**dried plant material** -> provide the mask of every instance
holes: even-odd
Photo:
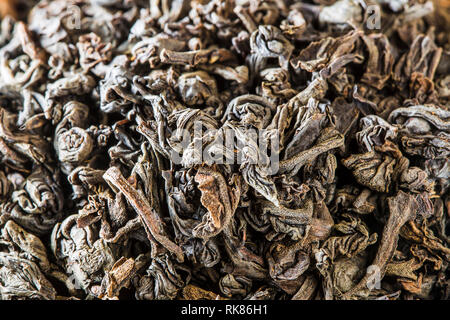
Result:
[[[151,240],[155,239],[160,244],[171,252],[175,253],[180,261],[183,261],[183,254],[181,248],[171,241],[164,233],[164,224],[162,220],[148,202],[145,198],[142,193],[133,188],[116,167],[112,167],[106,171],[103,177],[107,181],[115,188],[116,188],[122,192],[141,218],[145,226]]]
[[[18,15],[15,7],[16,3],[16,1],[14,0],[2,0],[0,3],[0,14],[2,18],[7,17],[5,16],[10,16],[14,18],[17,18]]]
[[[130,285],[130,281],[136,272],[135,267],[135,262],[132,258],[126,259],[123,257],[114,264],[114,265],[110,271],[108,271],[102,283],[102,286],[106,287],[106,297],[109,299],[116,298],[119,294],[120,290],[124,287],[128,287]],[[99,294],[99,298],[103,298],[103,294]]]
[[[115,300],[129,299],[144,300],[332,300],[353,299],[376,300],[449,300],[450,224],[450,11],[446,1],[388,0],[367,1],[345,0],[286,1],[234,0],[169,1],[151,0],[3,0],[0,9],[0,299]]]
[[[210,291],[205,290],[190,284],[183,288],[183,294],[182,292],[183,299],[188,300],[226,300],[226,298],[221,297],[221,296]]]
[[[220,233],[230,222],[236,209],[240,195],[240,181],[235,179],[235,188],[229,190],[225,180],[219,173],[205,168],[200,168],[193,180],[198,183],[198,187],[202,194],[200,200],[203,206],[208,210],[208,214],[203,218],[202,223],[196,226],[192,231],[194,236],[197,237],[207,239]]]

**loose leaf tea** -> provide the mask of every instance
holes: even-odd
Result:
[[[450,7],[445,1],[325,0],[304,1],[216,0],[173,1],[141,0],[60,0],[22,1],[0,1],[0,275],[0,299],[182,299],[309,300],[369,299],[373,300],[450,299]]]

